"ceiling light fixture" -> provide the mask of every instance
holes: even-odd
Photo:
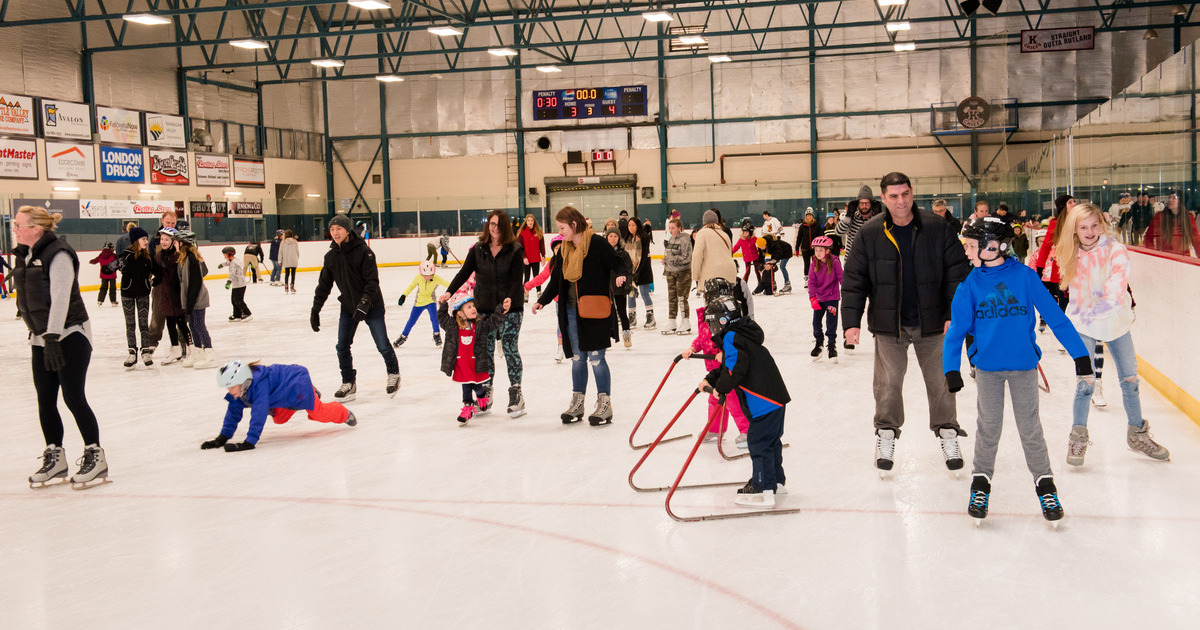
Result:
[[[882,7],[887,6],[900,6],[905,4],[908,0],[877,0],[878,5]]]
[[[701,36],[695,35],[686,35],[678,38],[678,40],[681,44],[689,46],[700,46],[708,43],[707,39]]]
[[[348,4],[357,8],[365,10],[381,10],[390,9],[391,7],[390,3],[378,0],[348,0]]]
[[[1159,36],[1156,30],[1152,28],[1146,31],[1143,36],[1143,40],[1155,40],[1159,38]]]
[[[646,12],[642,14],[642,17],[648,21],[653,22],[669,22],[673,21],[673,17],[669,13],[662,11],[656,11],[654,12]]]
[[[436,27],[430,27],[426,30],[431,33],[442,37],[455,36],[459,36],[463,34],[461,30],[455,28],[450,26],[438,26]]]
[[[123,20],[145,25],[163,25],[172,23],[169,18],[147,13],[142,13],[138,14],[129,14],[123,15]]]
[[[227,196],[242,196],[243,193],[239,191],[230,191],[226,190],[228,191],[224,191],[224,195]]]
[[[159,194],[162,192],[160,189],[148,188],[143,188],[138,191],[143,194]]]
[[[1186,15],[1187,11],[1186,7],[1180,4],[1177,4],[1172,7],[1171,11],[1173,16],[1179,16]]]
[[[395,75],[387,74],[389,75],[378,75],[374,77],[378,81],[387,83],[390,82],[403,82],[405,78]]]
[[[905,20],[901,22],[890,22],[886,23],[885,27],[887,31],[891,32],[904,31],[911,30],[911,24]]]
[[[306,197],[311,198],[319,198],[322,196],[318,193],[308,193],[307,192]]]
[[[312,65],[324,68],[334,68],[343,67],[344,63],[338,60],[332,59],[316,59],[309,61]]]
[[[76,186],[54,186],[53,190],[57,192],[79,192],[80,188]]]
[[[510,57],[515,56],[518,54],[515,50],[508,48],[490,48],[487,52],[491,55],[499,57]]]
[[[708,60],[713,63],[723,63],[732,61],[731,57],[727,55],[708,55]]]
[[[915,51],[915,43],[911,42],[905,43],[896,43],[894,47],[895,51],[899,52],[908,51]]]
[[[228,43],[232,46],[247,49],[264,49],[269,48],[268,44],[264,42],[252,39],[244,39],[240,40],[232,40]]]
[[[541,66],[537,66],[536,69],[541,72],[546,73],[555,73],[562,72],[562,70],[556,66],[550,65],[545,65]]]

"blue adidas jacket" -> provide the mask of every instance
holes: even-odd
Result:
[[[251,367],[253,381],[241,398],[235,398],[228,394],[224,397],[229,403],[220,434],[232,439],[246,407],[251,409],[251,417],[245,441],[254,444],[258,441],[270,411],[275,408],[299,410],[312,410],[315,405],[315,391],[307,368],[299,365],[276,364]]]
[[[737,398],[747,418],[754,419],[780,408],[791,400],[781,375],[771,354],[763,345],[765,336],[762,330],[753,320],[744,317],[729,325],[720,338],[714,336],[713,341],[723,352],[722,364],[710,372],[706,379],[718,393],[727,395],[735,390]]]
[[[1078,334],[1035,272],[1010,257],[1000,267],[975,267],[957,288],[952,301],[950,327],[945,336],[943,351],[943,370],[947,373],[960,370],[962,347],[967,334],[974,335],[974,342],[967,349],[968,356],[978,369],[988,371],[1035,370],[1042,354],[1036,342],[1037,312],[1044,319],[1055,335],[1073,358],[1086,357],[1088,353]]]

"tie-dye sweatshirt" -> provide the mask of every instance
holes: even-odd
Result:
[[[1068,287],[1070,299],[1066,314],[1080,334],[1102,341],[1112,341],[1122,336],[1130,330],[1135,319],[1131,295],[1128,289],[1128,278],[1130,263],[1130,256],[1125,246],[1103,235],[1091,251],[1079,249],[1075,275]]]

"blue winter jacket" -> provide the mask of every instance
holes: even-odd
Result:
[[[299,365],[275,364],[251,367],[252,379],[250,387],[243,391],[242,397],[236,398],[226,393],[225,398],[229,404],[220,434],[228,438],[232,438],[246,408],[251,408],[251,417],[245,441],[254,444],[258,441],[271,410],[277,408],[300,410],[312,410],[315,405],[315,391],[307,368]]]
[[[734,391],[747,418],[755,419],[782,407],[791,400],[782,377],[772,356],[763,344],[765,336],[761,328],[751,319],[744,317],[731,323],[720,337],[714,336],[713,341],[723,351],[723,360],[720,366],[709,372],[706,379],[718,393],[727,394]]]
[[[1042,353],[1036,342],[1037,312],[1073,358],[1086,357],[1088,353],[1077,332],[1035,272],[1010,257],[1001,266],[974,268],[957,288],[952,301],[950,326],[944,338],[943,357],[943,372],[959,371],[963,344],[967,334],[974,335],[974,341],[967,349],[968,356],[978,369],[986,371],[1014,371],[1036,369]]]

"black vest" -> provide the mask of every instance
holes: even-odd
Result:
[[[52,259],[62,251],[70,255],[75,271],[64,329],[80,325],[88,320],[88,314],[79,290],[78,279],[79,260],[75,250],[48,230],[32,248],[20,244],[15,250],[16,259],[13,272],[18,304],[23,320],[34,336],[46,333],[51,303],[49,269]],[[32,249],[32,256],[27,267],[26,257]]]

